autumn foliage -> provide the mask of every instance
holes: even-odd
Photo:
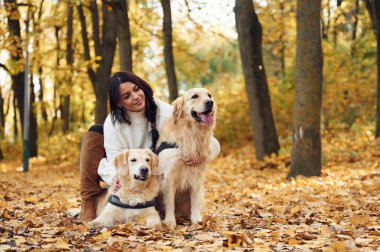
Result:
[[[208,166],[206,188],[206,206],[203,223],[192,225],[184,219],[174,230],[163,224],[153,229],[147,228],[141,218],[131,225],[121,225],[108,229],[90,229],[78,220],[78,209],[80,205],[79,184],[79,154],[81,137],[94,121],[95,95],[87,71],[88,66],[98,71],[101,58],[91,48],[89,61],[85,59],[78,10],[74,7],[73,20],[73,38],[74,62],[71,66],[65,59],[68,3],[82,3],[85,16],[90,23],[90,4],[95,1],[23,1],[30,3],[19,6],[20,14],[12,13],[12,18],[21,18],[21,38],[10,37],[7,22],[9,11],[0,3],[0,146],[4,159],[0,163],[0,251],[66,250],[125,251],[217,250],[266,251],[378,251],[380,246],[380,141],[374,135],[376,96],[376,40],[371,21],[363,1],[322,1],[323,92],[321,125],[322,139],[322,173],[321,177],[286,179],[291,160],[295,72],[296,26],[296,1],[254,1],[256,13],[262,26],[262,48],[274,119],[281,147],[279,155],[267,157],[262,161],[256,160],[249,114],[249,107],[242,70],[236,33],[233,22],[233,1],[175,1],[172,11],[179,10],[173,17],[173,49],[179,92],[195,86],[207,87],[213,94],[219,107],[215,135],[221,144],[222,154]],[[128,1],[133,55],[133,70],[152,85],[158,98],[168,100],[169,93],[165,73],[162,34],[162,18],[157,1],[133,1]],[[14,62],[10,56],[21,56],[25,47],[25,18],[28,12],[32,16],[30,22],[30,80],[34,85],[34,100],[31,107],[36,117],[38,140],[38,156],[30,160],[29,173],[20,172],[22,155],[21,115],[17,113],[15,92],[11,76],[24,71],[24,58]],[[221,4],[219,23],[208,21],[211,16],[203,12],[208,4]],[[63,103],[69,97],[70,115],[63,119]],[[112,72],[120,71],[120,57],[115,54]],[[64,119],[71,126],[63,133],[62,126]],[[93,31],[89,22],[87,29],[91,40]]]

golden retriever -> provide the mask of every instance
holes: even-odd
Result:
[[[91,227],[111,227],[117,224],[124,223],[128,223],[136,216],[145,216],[147,226],[154,226],[162,222],[155,207],[155,199],[159,192],[159,184],[156,176],[157,172],[158,156],[148,149],[130,149],[122,152],[114,159],[113,163],[116,168],[116,175],[120,182],[121,188],[112,196],[109,189],[98,202],[97,215],[96,219],[87,224]]]
[[[176,202],[178,195],[184,195],[183,192],[190,192],[190,218],[192,223],[197,223],[202,221],[201,210],[204,204],[204,191],[205,171],[207,162],[214,159],[220,150],[219,143],[212,136],[213,129],[215,125],[216,107],[214,99],[209,91],[203,88],[195,88],[186,92],[183,96],[176,99],[173,103],[173,111],[172,116],[168,117],[164,123],[160,131],[160,137],[157,146],[168,145],[176,145],[177,148],[166,149],[159,153],[159,171],[165,175],[161,181],[161,189],[164,203],[165,217],[165,223],[174,227],[176,226],[175,211],[176,213]]]

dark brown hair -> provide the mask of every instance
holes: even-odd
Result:
[[[144,93],[145,97],[145,115],[147,119],[151,124],[151,128],[150,135],[152,142],[151,150],[154,150],[156,144],[159,137],[159,134],[156,128],[156,120],[157,106],[153,98],[153,91],[149,84],[145,81],[136,75],[130,72],[115,72],[110,78],[108,87],[109,101],[111,113],[111,118],[113,125],[117,122],[121,124],[125,123],[126,124],[130,125],[131,123],[130,119],[124,108],[118,106],[119,96],[119,88],[121,83],[131,82],[138,86]]]

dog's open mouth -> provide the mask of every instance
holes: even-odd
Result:
[[[213,125],[214,121],[213,114],[212,115],[212,110],[207,110],[201,113],[195,112],[197,111],[192,111],[191,113],[194,119],[198,122],[203,123],[210,126]]]
[[[135,180],[144,181],[146,181],[148,178],[148,176],[138,175],[135,174],[134,177]]]

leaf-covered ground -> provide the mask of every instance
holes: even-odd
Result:
[[[261,162],[255,160],[252,147],[248,145],[232,150],[212,163],[208,169],[207,190],[207,206],[204,217],[204,222],[198,225],[191,225],[185,222],[173,230],[164,225],[155,229],[147,229],[141,222],[130,225],[120,225],[110,229],[89,229],[70,214],[73,208],[78,208],[80,203],[79,192],[79,177],[76,160],[78,155],[74,145],[67,145],[67,152],[53,162],[51,158],[32,160],[29,173],[16,172],[18,162],[0,162],[0,250],[48,250],[127,251],[131,249],[136,251],[155,250],[201,251],[228,250],[280,251],[380,251],[380,140],[374,140],[370,133],[365,130],[347,133],[342,130],[324,135],[323,150],[324,154],[323,173],[321,177],[307,178],[300,177],[294,180],[285,180],[290,163],[288,151],[278,157],[269,158]]]

